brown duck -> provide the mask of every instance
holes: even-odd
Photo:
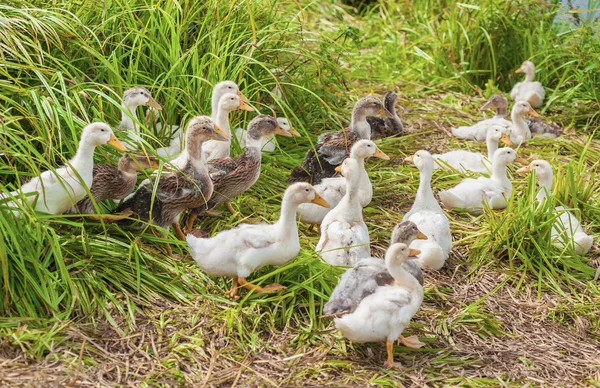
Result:
[[[387,111],[392,114],[393,118],[373,116],[367,116],[366,120],[369,124],[371,128],[371,140],[398,135],[403,133],[403,125],[396,111],[395,107],[398,101],[397,95],[392,91],[385,93],[383,101],[384,106]]]

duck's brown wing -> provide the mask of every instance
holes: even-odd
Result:
[[[240,166],[241,158],[229,158],[217,159],[212,161],[208,163],[208,167],[211,177],[213,180],[218,177],[223,175],[227,175],[238,169]]]
[[[558,137],[562,135],[564,129],[557,125],[551,122],[546,122],[539,118],[531,117],[525,120],[533,136],[541,136]]]
[[[392,118],[393,119],[371,116],[367,116],[366,120],[369,124],[371,128],[371,140],[374,140],[401,134],[403,133],[403,127],[402,123],[400,119],[396,117]]]

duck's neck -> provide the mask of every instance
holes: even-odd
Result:
[[[370,140],[371,136],[371,129],[366,119],[367,115],[362,109],[356,109],[352,111],[352,115],[350,127],[351,131],[355,132],[361,139],[365,139]]]
[[[531,133],[529,128],[522,115],[514,111],[511,113],[511,117],[513,125],[512,132],[513,138],[517,139],[518,144],[519,143],[530,138],[531,138]]]
[[[230,131],[229,114],[230,112],[223,109],[218,109],[215,120],[215,122],[219,128],[223,130],[227,135],[230,139],[231,135]]]
[[[551,174],[550,174],[542,176],[538,176],[538,181],[540,189],[536,196],[536,199],[540,202],[544,200],[551,191],[553,180],[553,175]]]
[[[432,166],[426,164],[420,172],[420,181],[418,190],[416,195],[414,204],[412,209],[426,208],[438,208],[441,212],[441,209],[434,196],[433,192],[431,188],[431,180],[433,172]]]
[[[137,118],[137,112],[136,114],[137,105],[129,105],[124,102],[123,101],[122,106],[121,122],[120,125],[122,129],[129,130],[133,130],[139,132],[139,128],[136,124]],[[127,114],[129,111],[130,115]]]
[[[533,82],[534,80],[534,76],[535,72],[531,70],[528,70],[525,74],[525,82]]]
[[[198,140],[188,141],[187,156],[190,163],[195,170],[203,174],[208,174],[208,169],[205,163],[204,156],[202,150],[203,142]]]
[[[512,188],[512,184],[508,178],[506,168],[506,164],[503,163],[495,159],[492,163],[492,172],[491,179],[498,184],[505,188]]]
[[[411,289],[418,290],[422,291],[422,287],[416,279],[416,278],[406,271],[402,265],[388,267],[388,271],[394,279],[396,284]]]
[[[291,201],[286,198],[282,201],[280,217],[277,223],[278,227],[276,229],[285,235],[298,236],[298,231],[297,226],[296,215],[298,204]]]
[[[357,175],[355,176],[346,177],[346,192],[344,196],[340,201],[341,209],[345,209],[348,217],[353,219],[358,218],[362,218],[362,207],[360,203],[359,189],[360,181],[359,183],[360,176],[355,172],[352,173]]]
[[[496,114],[495,118],[502,118],[502,119],[506,118],[507,114],[508,114],[507,109],[507,107],[496,107]]]
[[[246,149],[251,148],[256,148],[260,153],[260,151],[262,147],[262,138],[256,138],[249,135],[249,132],[247,132],[245,137]]]
[[[365,202],[370,202],[372,198],[373,192],[372,185],[365,167],[365,158],[361,157],[351,154],[351,155],[357,162],[358,168],[360,172],[359,183],[359,194],[358,196],[362,206],[366,206]]]
[[[84,139],[82,139],[79,144],[78,149],[74,157],[70,160],[70,164],[80,175],[86,172],[92,173],[94,163],[93,157],[96,146],[90,143]]]
[[[218,114],[219,114],[219,107],[218,109],[219,101],[221,96],[214,93],[213,93],[211,99],[212,97],[212,103],[211,120],[212,118],[213,122],[216,122]]]
[[[487,137],[486,139],[486,143],[488,154],[488,159],[491,161],[493,158],[494,153],[495,153],[498,148],[498,141],[496,141],[491,137]]]

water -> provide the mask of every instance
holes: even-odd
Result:
[[[577,27],[583,25],[588,25],[596,23],[600,21],[600,0],[561,0],[562,6],[554,21],[555,24],[565,24],[565,28]],[[580,11],[576,13],[569,13],[569,11]]]

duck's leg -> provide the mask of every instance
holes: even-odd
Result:
[[[125,210],[122,212],[113,214],[99,215],[91,215],[87,216],[87,218],[94,221],[98,221],[102,220],[104,222],[115,222],[121,220],[130,216],[134,213],[130,210]]]
[[[239,285],[249,290],[253,290],[256,292],[274,292],[287,289],[287,287],[276,283],[263,287],[247,282],[245,278],[241,277],[238,277],[238,279]]]
[[[385,361],[383,366],[387,368],[393,368],[396,366],[394,362],[393,353],[393,344],[389,339],[387,340],[386,340],[387,360]]]
[[[399,341],[404,345],[411,348],[420,348],[426,345],[426,344],[420,341],[417,336],[413,335],[414,336],[407,337],[399,336]]]
[[[239,298],[238,293],[238,279],[234,277],[233,279],[232,277],[232,286],[230,290],[226,293],[231,299],[236,300]]]
[[[177,222],[176,222],[172,224],[173,227],[176,235],[178,239],[182,241],[186,241],[186,237],[181,228],[180,224]]]
[[[194,223],[198,216],[198,211],[197,213],[196,209],[193,209],[189,212],[186,225],[186,231],[187,233],[191,233],[193,228]]]
[[[237,212],[234,210],[230,202],[228,201],[224,203],[224,204],[226,208],[232,215],[236,215]]]

